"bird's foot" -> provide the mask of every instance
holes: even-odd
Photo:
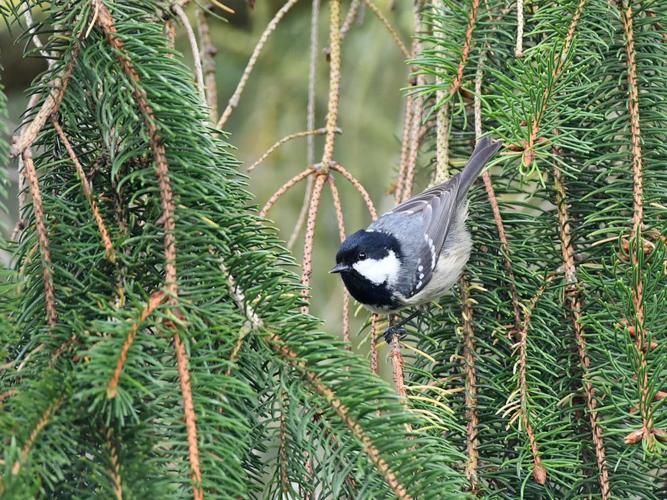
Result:
[[[394,336],[398,336],[399,340],[403,339],[407,333],[405,329],[401,324],[391,326],[386,329],[383,335],[385,340],[388,345],[390,345],[394,337]]]

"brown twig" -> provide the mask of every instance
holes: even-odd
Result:
[[[351,0],[349,7],[342,26],[340,30],[341,41],[345,38],[357,16],[359,12],[359,8],[361,4],[361,0]]]
[[[377,220],[377,212],[370,196],[366,190],[360,182],[346,169],[341,165],[336,163],[336,164],[331,165],[331,169],[337,171],[347,179],[359,193],[364,201],[371,216],[372,220]]]
[[[240,80],[222,115],[216,124],[216,128],[222,129],[233,111],[238,105],[242,93],[247,83],[249,77],[266,42],[279,23],[285,15],[298,0],[288,0],[279,10],[268,24],[257,43]]]
[[[260,211],[259,214],[260,217],[265,217],[268,212],[281,196],[282,196],[290,189],[299,182],[314,172],[313,168],[308,168],[295,176],[289,180],[274,193]]]
[[[82,186],[83,193],[88,202],[99,231],[105,250],[106,258],[113,263],[116,257],[114,249],[106,226],[96,201],[90,184],[74,150],[55,116],[51,116],[51,121],[54,128],[61,141],[65,147],[74,166]]]
[[[392,360],[394,386],[395,386],[397,392],[405,403],[407,400],[407,393],[404,380],[404,361],[401,352],[400,343],[398,333],[392,336],[390,344],[390,356]]]
[[[337,224],[341,243],[345,240],[346,236],[344,218],[342,206],[338,190],[336,186],[334,178],[331,176],[327,176],[327,181],[332,194],[333,201],[336,214]],[[349,297],[345,289],[343,292],[343,337],[346,349],[351,350],[351,343],[349,317]]]
[[[459,62],[456,75],[449,89],[450,95],[456,94],[459,90],[462,82],[464,70],[470,53],[472,38],[476,22],[479,4],[479,0],[473,0],[470,13],[469,14],[465,38],[463,45],[461,59]]]
[[[382,23],[385,27],[406,59],[411,57],[410,51],[406,47],[397,31],[376,5],[370,0],[363,0],[366,5],[375,15]]]
[[[317,214],[322,191],[325,182],[328,174],[319,173],[316,177],[308,213],[306,224],[306,230],[304,242],[304,249],[303,254],[301,283],[303,287],[302,296],[307,297],[310,295],[309,289],[310,281],[310,277],[312,273],[312,258],[314,234]],[[309,310],[309,306],[307,302],[302,308],[302,313],[307,314]]]
[[[98,24],[105,34],[110,45],[114,48],[120,64],[133,86],[133,94],[144,119],[148,133],[150,145],[155,161],[160,193],[162,212],[160,220],[164,227],[165,287],[170,305],[176,307],[178,300],[178,291],[176,267],[176,250],[174,214],[175,210],[165,146],[159,134],[155,115],[148,101],[146,93],[141,84],[139,76],[131,61],[122,41],[116,34],[116,29],[112,15],[102,0],[96,0],[96,5],[99,9]],[[191,390],[187,356],[178,332],[174,337],[174,344],[183,402],[188,442],[190,466],[195,500],[199,500],[203,498],[195,413]]]
[[[112,399],[116,397],[118,384],[127,359],[129,350],[132,345],[137,334],[145,321],[155,310],[158,306],[165,302],[166,296],[163,292],[159,291],[153,293],[150,297],[148,302],[141,311],[138,318],[134,321],[130,327],[126,338],[122,346],[119,354],[114,372],[107,385],[106,393],[108,399]]]
[[[449,176],[449,136],[450,130],[449,107],[449,103],[444,103],[437,112],[436,119],[436,164],[434,180],[435,185],[443,183]],[[438,93],[444,95],[444,92],[438,91]]]
[[[632,7],[628,1],[627,7],[619,2],[625,38],[627,65],[628,72],[627,76],[629,97],[628,102],[632,140],[633,194],[633,206],[631,258],[632,267],[634,268],[632,293],[634,312],[634,324],[639,362],[639,367],[637,375],[638,389],[640,398],[639,407],[642,420],[642,438],[650,450],[655,446],[653,410],[651,406],[650,387],[647,360],[647,353],[649,349],[646,337],[643,296],[643,279],[641,271],[642,267],[638,254],[642,249],[643,197],[643,160],[639,105],[639,87],[637,79],[637,66],[634,39],[633,16]]]
[[[10,157],[16,157],[22,154],[34,141],[51,115],[57,111],[64,96],[68,85],[75,68],[80,48],[77,42],[75,43],[70,53],[70,60],[61,74],[53,80],[51,87],[51,91],[44,101],[40,109],[29,124],[21,130],[20,134],[13,138],[10,153]]]
[[[590,360],[588,356],[586,339],[582,320],[581,305],[577,283],[575,259],[575,249],[572,240],[566,188],[563,177],[558,167],[554,165],[554,181],[558,211],[561,246],[563,257],[566,286],[565,291],[565,299],[571,318],[579,357],[582,370],[582,383],[586,398],[587,411],[590,422],[598,469],[601,492],[601,499],[606,500],[611,498],[611,488],[606,461],[606,453],[602,428],[599,423],[595,390],[591,381],[590,368]],[[556,155],[560,152],[555,150]]]
[[[202,102],[206,102],[205,88],[203,70],[201,57],[194,31],[187,15],[179,4],[173,4],[172,9],[179,19],[185,30],[189,42],[194,63],[195,74],[195,78],[197,86]]]
[[[380,319],[379,314],[373,313],[371,316],[370,341],[370,364],[372,372],[377,375],[379,373],[378,364],[378,357],[377,340],[378,326]]]
[[[325,127],[327,131],[325,137],[325,144],[321,162],[324,168],[328,168],[333,159],[335,136],[337,126],[338,114],[338,107],[340,96],[341,66],[340,19],[340,0],[330,0],[330,34],[329,38],[330,54],[329,89],[327,114]]]
[[[120,472],[120,461],[118,449],[113,441],[113,431],[111,427],[107,427],[105,434],[106,443],[109,450],[111,465],[110,473],[113,485],[113,489],[116,500],[123,500],[122,478]]]
[[[469,286],[465,279],[461,279],[462,306],[463,334],[464,337],[463,357],[465,380],[465,401],[467,425],[466,439],[467,445],[467,459],[465,473],[473,493],[478,490],[478,465],[479,451],[478,429],[479,421],[477,406],[477,394],[475,341],[472,314],[473,316],[473,301],[470,296]]]
[[[305,223],[314,183],[314,176],[308,176],[302,204],[293,230],[287,243],[287,247],[290,251],[292,249]]]
[[[277,352],[301,373],[311,384],[317,393],[325,399],[341,420],[351,431],[355,437],[361,444],[364,451],[370,460],[376,467],[400,500],[408,500],[412,498],[408,493],[406,487],[402,484],[381,455],[371,438],[367,436],[360,424],[349,415],[349,409],[336,397],[335,393],[310,370],[303,361],[298,359],[298,355],[287,346],[277,334],[270,331],[266,338],[271,348]],[[231,293],[239,309],[252,324],[253,329],[257,330],[266,331],[264,322],[254,310],[251,305],[246,303],[244,294],[235,284],[236,282],[223,263],[222,270],[227,275]]]
[[[281,406],[280,410],[279,429],[279,462],[281,485],[282,493],[287,497],[289,497],[288,456],[286,441],[286,420],[285,416],[287,411],[285,407],[287,398],[286,391],[283,390],[281,382],[280,395],[280,402]]]
[[[29,147],[23,150],[22,156],[25,168],[26,177],[28,181],[33,202],[33,208],[40,252],[42,260],[45,303],[47,322],[48,326],[54,326],[57,321],[55,294],[52,269],[52,263],[49,245],[49,240],[45,222],[45,218],[37,174],[33,162],[31,149]]]
[[[527,434],[533,458],[534,465],[533,474],[535,481],[539,484],[545,484],[547,477],[547,472],[542,463],[535,433],[530,420],[529,411],[529,400],[527,378],[527,356],[528,332],[533,313],[541,297],[546,290],[547,286],[554,280],[557,274],[551,274],[546,278],[544,282],[536,292],[525,309],[523,323],[521,328],[518,333],[518,342],[515,346],[519,351],[518,369],[519,375],[520,417]]]
[[[290,134],[282,138],[274,144],[266,151],[252,164],[247,168],[247,172],[252,171],[277,149],[284,144],[295,139],[305,137],[309,137],[326,134],[327,130],[326,128],[318,128],[320,129],[302,131]],[[340,129],[336,129],[338,133],[341,133]]]
[[[59,409],[65,399],[65,395],[63,394],[48,406],[35,426],[21,449],[19,459],[13,464],[11,472],[14,476],[18,475],[23,463],[25,463],[29,455],[31,449],[40,433],[49,422],[54,413]]]
[[[200,55],[202,61],[206,100],[209,108],[210,118],[212,123],[216,123],[218,112],[218,100],[215,57],[218,51],[212,42],[208,20],[208,8],[200,8],[196,10],[198,30],[199,37],[201,42]]]

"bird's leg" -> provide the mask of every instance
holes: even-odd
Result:
[[[403,326],[418,315],[420,312],[419,308],[414,312],[404,319],[400,320],[397,324],[393,324],[394,318],[393,314],[389,316],[389,321],[390,325],[385,331],[383,335],[387,344],[390,344],[392,339],[394,335],[398,335],[400,339],[405,336],[406,332]]]

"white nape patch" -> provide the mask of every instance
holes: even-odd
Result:
[[[388,255],[381,259],[374,259],[368,258],[354,263],[352,267],[359,273],[374,284],[379,285],[386,282],[391,285],[396,283],[398,279],[400,268],[400,261],[392,250],[389,250]]]

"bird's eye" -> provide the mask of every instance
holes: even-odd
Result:
[[[367,258],[366,253],[364,252],[360,252],[358,256],[359,260],[363,260]]]

